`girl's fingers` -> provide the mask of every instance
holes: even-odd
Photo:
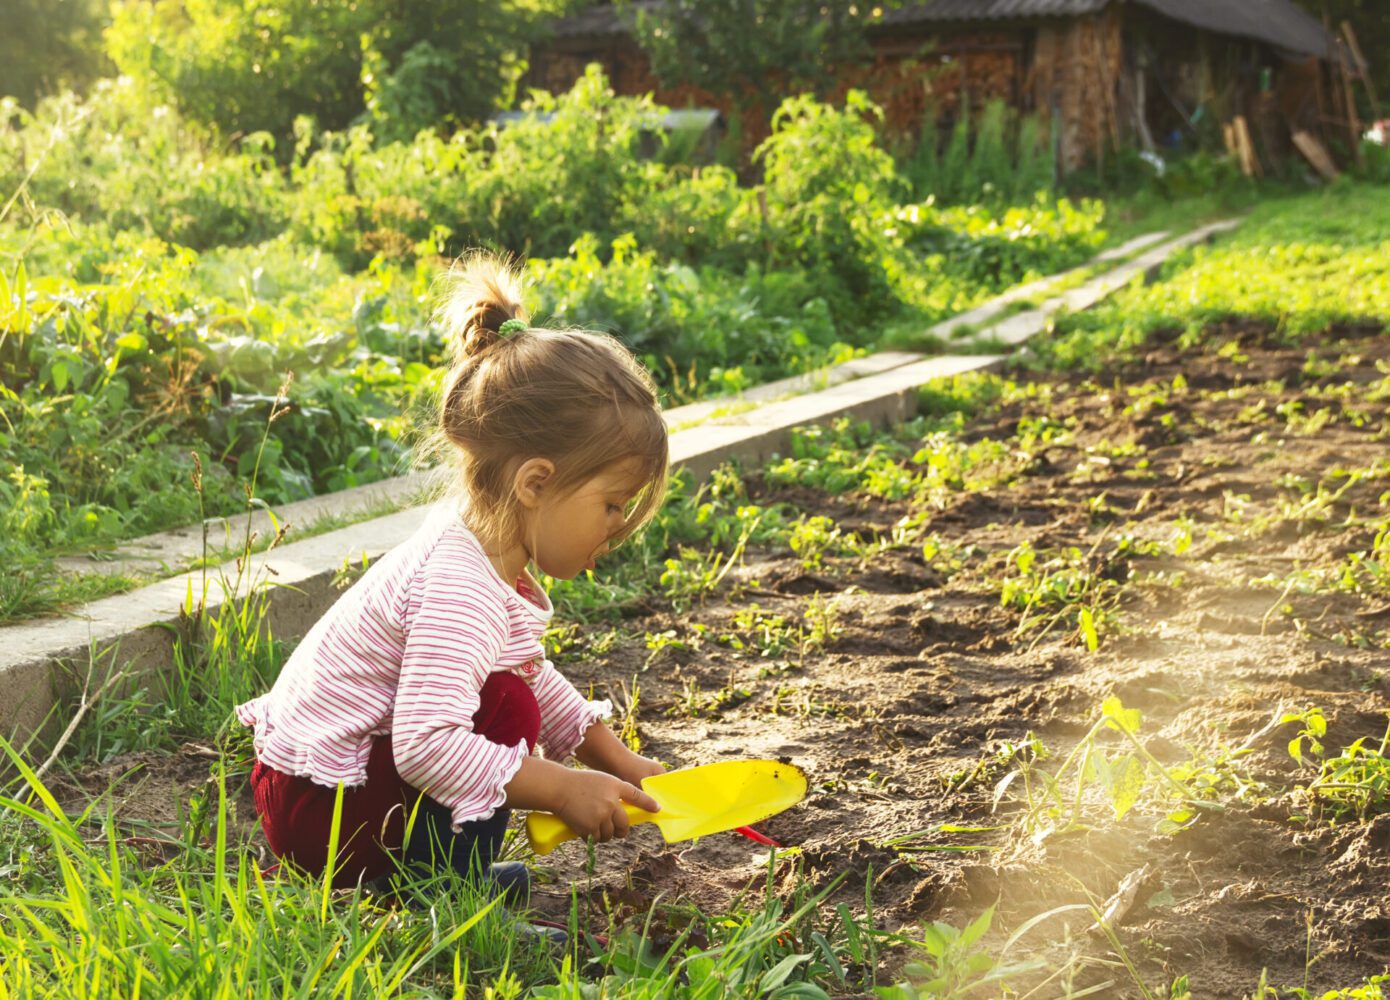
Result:
[[[614,836],[621,838],[627,838],[630,827],[629,819],[625,810],[620,806],[614,810],[613,817],[613,826]]]
[[[655,813],[660,811],[660,805],[650,795],[633,785],[624,783],[623,789],[620,793],[622,800],[649,812]]]

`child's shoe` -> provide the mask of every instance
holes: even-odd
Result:
[[[492,893],[501,897],[505,903],[512,905],[524,905],[529,898],[530,886],[530,873],[524,862],[497,862],[490,865],[487,877]]]
[[[568,947],[569,941],[568,931],[558,925],[547,922],[518,922],[516,926],[521,936],[532,939],[556,949],[564,949]]]

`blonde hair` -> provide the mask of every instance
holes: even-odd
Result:
[[[504,337],[498,331],[507,320],[525,320],[520,269],[514,261],[479,251],[458,259],[445,277],[448,287],[437,315],[454,356],[441,397],[438,438],[458,457],[469,525],[475,533],[508,544],[521,538],[520,506],[511,490],[515,470],[527,459],[539,457],[553,462],[556,472],[548,487],[561,497],[616,463],[635,459],[639,470],[638,491],[622,532],[612,541],[616,544],[653,518],[666,493],[668,464],[667,430],[652,377],[625,346],[609,335],[578,330],[520,329]]]

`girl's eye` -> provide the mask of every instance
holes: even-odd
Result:
[[[610,514],[618,514],[622,513],[623,509],[621,506],[609,503],[607,506],[607,512]]]

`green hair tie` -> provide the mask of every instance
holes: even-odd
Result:
[[[497,330],[499,337],[506,338],[515,333],[524,331],[528,328],[528,324],[524,320],[517,318],[512,318],[503,322]]]

